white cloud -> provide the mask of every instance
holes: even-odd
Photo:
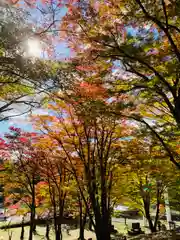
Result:
[[[40,108],[35,110],[31,113],[33,114],[38,115],[48,115],[49,113],[47,109],[44,109]]]
[[[24,114],[24,115],[17,117],[12,118],[8,121],[8,125],[10,126],[17,125],[20,127],[22,126],[22,128],[25,126],[31,125],[31,120],[29,114]],[[49,113],[47,109],[43,109],[39,108],[40,109],[36,109],[30,114],[35,115],[48,115]]]
[[[18,117],[12,118],[8,121],[8,125],[11,126],[16,125],[20,126],[24,126],[30,124],[29,120],[28,122],[28,117],[26,116],[21,116],[23,117]]]

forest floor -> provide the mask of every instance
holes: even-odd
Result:
[[[76,230],[71,230],[69,235],[68,236],[66,232],[63,232],[63,239],[69,240],[73,240],[78,239],[79,235],[79,231],[78,229]],[[45,227],[37,227],[37,233],[39,234],[34,236],[34,240],[42,240],[47,239],[43,236],[45,236]],[[12,240],[19,240],[20,238],[21,228],[14,228],[16,229],[11,229],[10,228],[9,233],[12,232]],[[0,230],[0,240],[8,240],[8,231],[2,230]],[[94,233],[89,231],[85,231],[85,237],[86,239],[91,238],[94,240],[96,239]],[[25,227],[25,232],[24,236],[25,236],[24,240],[28,240],[28,227]],[[51,231],[50,235],[50,239],[53,240],[55,240],[55,236],[53,231]]]
[[[13,229],[5,230],[0,229],[0,240],[8,240],[8,237],[11,232],[12,234],[12,240],[20,240],[21,228],[11,228]],[[63,231],[63,239],[69,240],[73,240],[78,239],[79,235],[79,229],[75,229],[77,230],[70,230],[70,235],[67,234],[66,231]],[[42,240],[47,239],[43,236],[45,236],[45,227],[37,226],[37,235],[34,236],[34,240]],[[124,223],[114,222],[116,223],[113,223],[118,232],[125,233],[125,227]],[[96,239],[95,234],[94,232],[89,231],[85,230],[85,237],[86,239],[91,238],[94,240]],[[25,227],[25,232],[24,236],[25,236],[24,240],[28,240],[28,233],[29,227]],[[55,240],[55,235],[53,231],[54,230],[50,231],[50,238],[51,240]]]
[[[5,230],[1,230],[0,228],[0,240],[8,240],[9,238],[9,233],[12,232],[12,240],[20,240],[21,228],[11,228],[13,229]],[[127,232],[127,228],[124,223],[124,222],[123,218],[122,220],[119,219],[116,221],[117,220],[113,221],[113,222],[115,229],[117,229],[119,233],[126,234]],[[75,229],[77,230],[70,230],[70,235],[67,234],[66,231],[63,231],[63,239],[68,240],[74,240],[78,239],[79,235],[79,229]],[[37,226],[37,235],[34,236],[34,240],[42,240],[47,239],[43,236],[45,236],[45,227]],[[96,239],[94,232],[89,231],[85,230],[85,237],[86,239],[91,238],[94,240]],[[133,222],[140,222],[141,226],[143,225],[142,222],[142,220],[134,220],[128,219],[127,222],[129,228],[131,228],[132,221]],[[25,236],[24,240],[28,240],[28,233],[29,227],[25,227],[25,232],[24,236]],[[50,238],[51,240],[55,240],[55,235],[52,229],[50,232]],[[142,230],[145,230],[143,227]]]

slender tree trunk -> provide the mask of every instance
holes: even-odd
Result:
[[[58,227],[57,220],[55,220],[54,228],[55,230],[55,239],[57,240],[61,240],[60,235],[59,228]]]
[[[61,223],[58,223],[57,228],[57,235],[60,237],[56,240],[62,240],[62,230]]]
[[[83,203],[81,198],[79,195],[79,212],[80,210],[79,223],[80,229],[79,234],[79,238],[77,239],[82,240],[86,239],[84,237],[84,231],[86,223],[87,215],[87,208],[85,213],[83,217]]]
[[[79,234],[79,238],[77,239],[81,240],[84,240],[84,235],[83,220],[83,213],[82,206],[82,202],[79,197],[79,208],[80,212],[79,219],[79,225],[80,229]]]
[[[79,238],[77,239],[81,240],[84,240],[85,238],[84,237],[84,233],[87,217],[87,213],[85,213],[83,217],[82,215],[80,218],[80,227]]]
[[[24,217],[22,221],[21,233],[20,240],[23,240],[24,238]]]
[[[57,240],[61,240],[60,235],[58,224],[57,219],[56,211],[55,209],[54,216],[54,225],[55,235],[55,239]]]
[[[36,210],[35,205],[35,187],[34,180],[33,178],[32,189],[32,199],[31,210],[30,223],[29,236],[29,240],[32,240],[33,238],[33,232],[35,228],[35,212],[36,212],[35,208]]]
[[[32,207],[31,212],[30,223],[29,236],[29,240],[32,240],[33,238],[34,223],[35,217],[35,209],[36,208]]]
[[[50,229],[49,222],[47,222],[46,225],[46,239],[49,240],[50,239],[49,236]]]
[[[154,227],[152,219],[150,213],[150,206],[149,201],[148,201],[144,199],[143,202],[144,200],[144,206],[146,217],[147,220],[149,225],[149,229],[150,229],[152,233],[155,232],[156,232],[156,228]]]
[[[177,123],[177,125],[180,129],[180,111],[179,107],[180,101],[180,91],[179,89],[178,95],[179,95],[176,100],[175,103],[175,107],[174,114],[173,114]]]
[[[36,234],[36,223],[34,221],[33,228],[33,234]]]
[[[157,203],[157,206],[155,219],[154,223],[154,227],[157,231],[157,226],[159,218],[159,203]]]
[[[146,212],[146,217],[148,221],[149,227],[152,233],[156,232],[156,228],[154,227],[153,222],[152,220],[149,212]]]
[[[60,237],[60,240],[62,240],[63,236],[62,238],[62,221],[64,213],[64,206],[65,196],[67,196],[62,193],[60,194],[59,192],[59,209],[58,224],[58,233]]]
[[[53,186],[52,187],[52,191],[49,187],[49,189],[51,196],[51,200],[53,207],[53,211],[54,211],[53,215],[54,225],[55,236],[55,240],[61,240],[60,238],[60,234],[58,225],[57,212],[57,208],[55,196],[56,196],[55,194],[55,190]]]

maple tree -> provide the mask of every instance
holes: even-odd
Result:
[[[180,123],[180,115],[179,106],[180,102],[179,85],[179,63],[180,59],[179,38],[178,36],[180,31],[178,16],[179,10],[177,1],[153,1],[153,4],[146,0],[130,0],[126,1],[122,0],[116,1],[112,0],[99,2],[95,0],[93,1],[78,1],[69,5],[69,10],[63,20],[61,27],[62,33],[61,37],[65,39],[76,54],[74,61],[76,62],[78,70],[89,72],[99,78],[103,79],[104,67],[110,75],[116,70],[116,75],[113,81],[107,76],[104,81],[112,85],[113,94],[119,94],[126,93],[136,96],[136,101],[133,103],[137,106],[136,113],[127,113],[131,118],[148,126],[159,139],[169,153],[170,160],[179,168],[178,159],[174,159],[165,139],[165,135],[170,135],[170,131],[176,133]],[[148,125],[147,119],[153,120],[154,128]],[[157,130],[163,127],[164,132],[159,133]],[[122,115],[117,110],[116,114]]]
[[[88,197],[94,214],[95,222],[93,220],[91,214],[88,213],[90,219],[95,229],[97,239],[110,239],[110,219],[111,195],[113,175],[114,164],[116,161],[120,161],[117,154],[121,143],[120,138],[131,135],[132,129],[124,126],[118,118],[106,115],[97,111],[98,105],[94,105],[99,99],[93,99],[95,96],[90,94],[86,101],[81,104],[74,104],[73,96],[68,102],[55,97],[54,100],[48,107],[52,115],[33,116],[33,120],[38,128],[52,141],[52,139],[56,141],[60,149],[61,157],[65,159],[67,169],[72,172],[77,183],[79,191],[88,211],[87,201],[83,192],[88,192]],[[91,113],[87,110],[91,108]],[[85,104],[84,108],[82,104]],[[102,105],[99,103],[101,108]]]
[[[41,155],[40,159],[39,160],[39,169],[41,173],[41,177],[46,183],[46,192],[48,192],[48,196],[50,205],[50,208],[52,208],[52,212],[54,221],[54,225],[56,240],[58,240],[62,239],[62,232],[61,225],[64,215],[66,198],[70,198],[71,194],[71,189],[70,184],[71,186],[72,177],[70,173],[66,168],[66,165],[63,158],[62,159],[60,154],[56,153],[56,149],[55,144],[54,142],[50,142],[45,136],[42,139],[42,135],[38,143],[36,143],[36,146],[39,151]]]
[[[122,194],[125,204],[131,207],[138,208],[146,218],[148,222],[151,232],[157,231],[157,225],[159,220],[160,210],[160,206],[164,204],[164,194],[168,186],[170,189],[178,178],[177,169],[168,160],[167,153],[162,147],[157,144],[157,139],[155,142],[152,138],[147,139],[139,137],[138,139],[134,138],[125,145],[124,144],[125,149],[128,148],[128,153],[126,149],[124,156],[127,162],[125,166],[120,166],[120,169],[123,176],[124,184],[124,191]],[[156,210],[154,222],[151,213],[151,209],[154,204]]]
[[[46,1],[42,3],[44,13],[53,10],[47,24],[41,25],[39,33],[47,32],[54,37],[53,32],[60,33],[61,39],[65,40],[73,51],[74,56],[70,65],[73,72],[71,76],[63,75],[57,71],[61,65],[49,61],[47,65],[53,75],[53,81],[58,79],[56,86],[52,80],[49,91],[57,91],[47,98],[49,115],[43,116],[36,116],[33,121],[37,121],[36,126],[43,132],[46,139],[39,139],[39,143],[43,149],[39,158],[40,175],[45,181],[40,191],[44,197],[41,203],[42,211],[46,211],[48,206],[53,208],[56,239],[61,239],[61,224],[56,223],[57,215],[62,217],[67,202],[73,199],[67,199],[69,176],[73,176],[78,192],[80,215],[80,236],[83,240],[84,221],[87,214],[94,227],[98,239],[110,239],[111,207],[126,200],[129,195],[131,199],[130,205],[138,204],[148,220],[151,231],[156,231],[160,205],[163,201],[162,196],[165,187],[170,186],[177,189],[178,177],[173,177],[174,168],[167,161],[168,157],[179,169],[179,145],[180,107],[179,64],[180,59],[179,38],[179,9],[177,1],[158,1],[136,0],[129,0],[87,1],[81,0],[79,1],[51,1]],[[45,62],[39,61],[36,66],[40,71],[34,71],[31,64],[25,67],[29,79],[46,78],[50,76],[43,67]],[[137,132],[132,132],[126,121],[130,124],[135,120],[148,140],[153,134],[159,142],[150,141],[146,144],[145,138],[139,140]],[[53,11],[66,7],[67,11],[59,28],[59,20]],[[156,206],[156,216],[153,224],[150,211],[153,202]],[[37,1],[28,2],[24,0],[25,6],[37,8]],[[122,137],[130,137],[134,137],[129,142],[122,141]],[[52,145],[53,152],[45,151]],[[17,66],[11,65],[17,74]],[[5,85],[4,92],[8,89],[10,85]],[[18,65],[18,75],[21,70]],[[20,2],[15,0],[14,4]],[[5,63],[5,67],[10,63]]]
[[[29,236],[29,240],[33,240],[33,233],[35,230],[35,225],[36,209],[38,206],[38,200],[36,197],[36,185],[40,180],[40,175],[38,165],[38,160],[39,156],[38,153],[34,147],[33,143],[38,135],[36,133],[32,133],[24,132],[17,128],[11,127],[10,132],[5,135],[6,139],[7,149],[11,157],[9,161],[5,166],[6,170],[5,179],[5,191],[7,195],[6,204],[10,204],[17,203],[16,209],[21,208],[24,204],[27,210],[28,209],[30,213],[30,223]]]

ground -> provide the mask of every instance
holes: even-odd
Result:
[[[64,231],[63,234],[64,238],[62,239],[70,240],[74,240],[78,238],[79,236],[79,229],[70,231],[70,234],[72,235],[68,236]],[[37,227],[37,229],[38,235],[34,236],[34,240],[40,240],[47,239],[44,237],[45,233],[45,228],[43,227]],[[20,234],[21,230],[20,228],[16,228],[9,231],[9,232],[12,231],[12,240],[19,240],[20,238]],[[0,240],[8,240],[8,232],[3,230],[0,230]],[[96,239],[94,233],[90,232],[91,231],[86,231],[85,234],[85,238],[87,239],[91,237],[94,240]],[[26,227],[25,230],[25,240],[28,240],[28,227]],[[51,240],[55,240],[55,238],[53,232],[51,232],[50,238]]]
[[[124,223],[124,219],[112,219],[114,220],[113,223],[115,227],[115,229],[117,229],[119,233],[124,233],[124,235],[127,231],[127,228]],[[79,234],[79,230],[78,229],[76,230],[71,230],[70,232],[70,236],[68,236],[66,232],[63,232],[64,239],[67,240],[74,240],[78,238]],[[45,239],[45,227],[42,227],[38,226],[37,229],[38,236],[37,234],[34,238],[34,240],[41,240]],[[19,240],[20,238],[20,236],[21,228],[17,228],[15,229],[10,229],[9,232],[12,231],[12,240]],[[8,231],[2,230],[0,230],[0,240],[8,240]],[[91,238],[94,240],[96,239],[94,233],[89,231],[85,231],[85,237],[86,239]],[[141,220],[136,220],[128,219],[127,222],[129,228],[131,228],[132,221],[133,222],[140,222],[141,226],[143,225],[143,221]],[[25,240],[29,239],[28,238],[28,227],[26,227],[25,230]],[[51,234],[50,239],[53,240],[55,239],[53,231],[51,231]],[[144,230],[143,227],[142,229]]]
[[[67,235],[66,232],[63,232],[63,239],[69,240],[73,240],[78,239],[79,235],[79,229],[70,231],[70,236]],[[43,236],[45,236],[45,228],[43,227],[37,227],[37,231],[38,235],[34,236],[34,240],[40,240],[47,239]],[[17,228],[9,230],[9,234],[12,230],[12,240],[19,240],[20,238],[21,229],[20,228]],[[8,238],[8,231],[0,230],[0,240],[7,240]],[[86,239],[91,238],[94,240],[96,239],[94,233],[89,231],[85,231],[85,237]],[[25,235],[24,233],[25,238],[23,239],[28,240],[28,227],[26,227],[25,230]],[[53,232],[51,232],[50,239],[53,240],[55,239]]]
[[[69,240],[73,240],[78,239],[79,235],[79,231],[78,229],[76,230],[71,230],[70,232],[70,236],[68,236],[66,232],[63,232],[63,239]],[[34,236],[34,240],[43,240],[45,235],[45,227],[41,227],[39,226],[38,225],[37,230],[38,235]],[[12,232],[12,240],[19,240],[20,238],[21,228],[14,228],[16,229],[11,229],[10,228],[9,233]],[[124,226],[123,222],[119,222],[117,223],[115,222],[114,224],[116,229],[120,232],[124,232]],[[0,240],[7,240],[8,238],[8,231],[2,230],[0,230]],[[94,232],[88,231],[85,230],[85,237],[86,239],[91,238],[94,240],[96,239]],[[28,238],[28,227],[25,227],[25,232],[24,237],[25,235],[25,240],[29,239]],[[51,231],[50,239],[53,240],[55,239],[53,231]]]
[[[122,233],[126,233],[127,229],[125,226],[124,221],[123,219],[114,219],[113,223],[118,232]],[[70,232],[70,236],[68,236],[66,232],[63,232],[64,239],[69,240],[74,240],[78,238],[79,236],[79,231],[78,229],[76,230],[71,230]],[[45,234],[45,227],[37,227],[37,231],[38,235],[34,237],[34,240],[46,239],[44,238]],[[10,229],[9,232],[12,231],[12,240],[19,240],[20,238],[20,236],[21,228],[17,228],[15,229]],[[85,231],[85,237],[86,239],[91,238],[94,240],[96,239],[94,232],[89,231]],[[1,236],[3,240],[7,240],[8,238],[8,231],[0,230],[0,238]],[[132,222],[136,222],[140,220],[127,220],[127,222],[130,228]],[[29,239],[28,238],[28,227],[26,227],[25,230],[25,240]],[[51,233],[51,240],[55,240],[53,231],[52,230]],[[142,220],[141,223],[142,225]],[[0,239],[1,240],[1,237]]]

